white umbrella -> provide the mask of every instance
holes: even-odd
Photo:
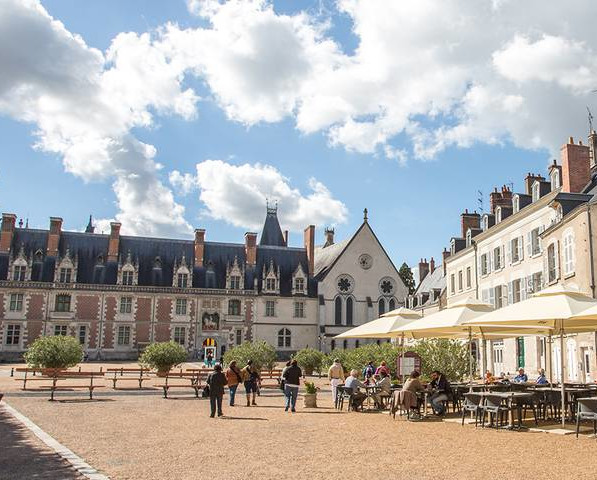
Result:
[[[564,334],[585,332],[597,329],[597,301],[587,294],[559,285],[534,293],[530,298],[495,311],[478,318],[464,322],[474,328],[503,328],[507,330],[517,325],[534,326],[541,328],[548,328],[551,332],[560,336],[560,360],[562,368],[561,388],[562,404],[562,424],[565,424],[565,396],[564,373]]]

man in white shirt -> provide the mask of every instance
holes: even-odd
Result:
[[[337,397],[337,386],[345,381],[344,371],[339,359],[335,359],[328,371],[328,378],[330,382],[332,392],[332,396],[334,404],[335,404]]]

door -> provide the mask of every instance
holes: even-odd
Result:
[[[579,376],[578,373],[577,352],[576,347],[576,342],[573,340],[569,340],[567,343],[567,366],[566,364],[568,374],[567,376],[568,380],[574,382],[578,381]]]
[[[525,366],[525,350],[524,337],[517,337],[517,368],[524,368]]]
[[[585,383],[591,383],[592,379],[590,363],[591,358],[590,357],[590,352],[588,347],[582,347],[581,350],[582,353],[581,358],[583,368],[584,378]]]

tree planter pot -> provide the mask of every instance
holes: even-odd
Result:
[[[306,408],[317,408],[317,394],[309,394],[305,393],[303,399],[303,406]]]

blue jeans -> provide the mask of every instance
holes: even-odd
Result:
[[[294,387],[286,385],[284,391],[286,399],[285,408],[287,411],[289,407],[295,412],[296,403],[298,395],[299,387]]]
[[[434,413],[439,414],[443,414],[445,409],[443,404],[448,398],[446,394],[438,392],[431,395],[430,400],[431,405]]]
[[[236,391],[238,387],[238,384],[230,386],[229,387],[229,392],[230,400],[229,402],[230,406],[234,406],[235,397]]]

